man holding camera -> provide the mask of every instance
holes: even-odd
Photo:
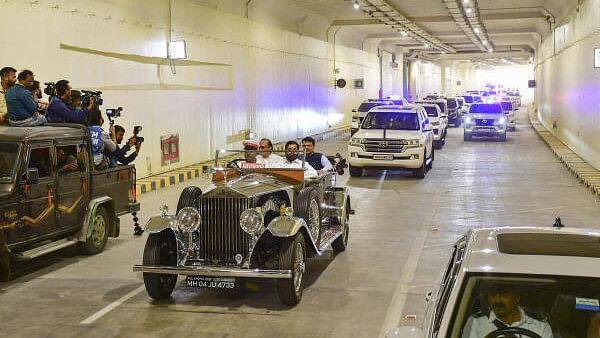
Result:
[[[83,123],[90,109],[91,110],[95,103],[95,99],[92,97],[89,102],[87,108],[80,111],[71,110],[67,105],[71,96],[71,87],[68,80],[60,80],[55,85],[57,97],[54,97],[47,108],[46,117],[49,123]]]
[[[125,129],[119,125],[115,125],[114,127],[117,146],[116,151],[108,155],[110,162],[110,167],[115,167],[118,165],[127,165],[135,160],[141,148],[141,142],[139,142],[137,137],[135,136],[130,137],[126,145],[121,148],[120,145],[124,137]],[[126,156],[127,152],[135,146],[135,151],[128,156]]]

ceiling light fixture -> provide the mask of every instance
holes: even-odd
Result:
[[[465,10],[467,14],[470,14],[472,11],[472,9],[470,8],[468,8]]]
[[[402,30],[400,33],[402,34],[400,35],[407,36],[408,36],[408,33],[406,31]]]
[[[488,43],[486,42],[488,41],[484,40],[481,42],[485,45]]]
[[[494,50],[491,48],[489,49],[488,50],[489,53],[493,53]]]
[[[477,27],[475,27],[474,30],[475,33],[480,33],[480,29]]]
[[[360,9],[360,5],[359,5],[358,1],[354,1],[353,8],[356,10]]]

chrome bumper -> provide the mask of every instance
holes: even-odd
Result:
[[[135,272],[141,272],[161,274],[169,274],[189,276],[231,277],[242,278],[268,278],[281,279],[292,278],[292,274],[291,270],[270,270],[248,269],[229,267],[218,267],[196,266],[184,266],[180,267],[170,266],[156,266],[134,265],[133,270]]]

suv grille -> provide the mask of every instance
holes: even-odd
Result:
[[[207,198],[200,198],[199,209],[202,219],[202,223],[199,229],[199,242],[198,259],[224,262],[235,262],[235,254],[241,254],[245,259],[247,254],[249,245],[250,235],[243,231],[239,225],[239,218],[241,213],[245,210],[250,207],[250,199],[246,198],[233,197],[209,197]]]
[[[475,121],[477,126],[494,126],[495,119],[494,121],[493,117],[492,119],[476,119]]]
[[[405,140],[389,139],[367,139],[365,142],[365,151],[370,152],[380,153],[378,152],[387,153],[399,153],[403,152],[404,147],[409,143]]]

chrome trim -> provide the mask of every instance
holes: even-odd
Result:
[[[159,266],[133,265],[133,272],[139,272],[163,274],[169,274],[189,276],[200,276],[223,277],[235,277],[242,278],[246,277],[259,278],[266,278],[285,279],[292,278],[292,274],[291,270],[276,270],[246,269],[241,268],[219,267],[197,266],[185,266],[181,267],[167,266]]]

